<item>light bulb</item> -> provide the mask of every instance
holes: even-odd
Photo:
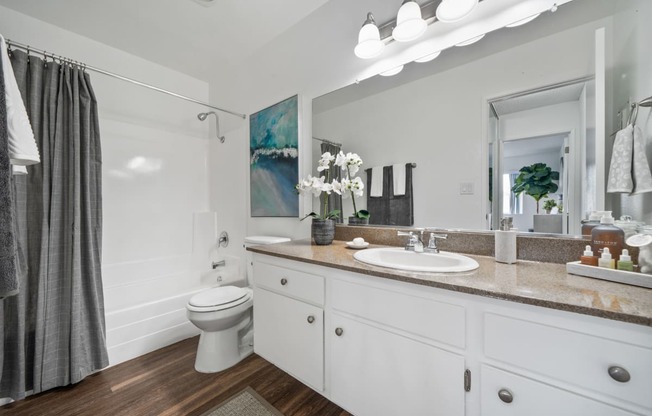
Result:
[[[414,40],[420,37],[425,32],[427,25],[421,14],[421,8],[415,1],[409,0],[403,2],[398,12],[397,19],[397,24],[391,33],[394,39],[399,42],[406,42]]]
[[[440,55],[441,51],[436,51],[438,52],[431,53],[415,60],[414,62],[420,63],[424,63],[432,61]]]
[[[380,73],[381,76],[391,76],[395,75],[399,73],[403,70],[404,66],[405,65],[401,65],[399,66],[386,71]]]
[[[474,10],[478,3],[478,0],[442,0],[436,10],[436,16],[439,21],[450,23],[459,21],[463,19],[467,16]]]
[[[368,13],[365,22],[359,32],[358,42],[354,49],[355,55],[363,59],[369,59],[378,56],[383,52],[385,45],[380,39],[380,34],[378,28],[375,23],[372,13]]]
[[[480,35],[475,37],[459,43],[454,46],[458,46],[457,47],[467,46],[477,42],[482,39],[485,35],[486,34],[482,34]]]

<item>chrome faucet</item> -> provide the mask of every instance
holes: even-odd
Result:
[[[212,269],[214,270],[220,267],[226,266],[226,261],[224,260],[219,260],[221,261],[213,262],[212,263]]]
[[[447,235],[445,234],[438,234],[434,232],[431,232],[430,235],[428,245],[424,249],[425,252],[435,253],[439,253],[440,251],[437,245],[437,240],[440,239],[447,239]]]
[[[419,236],[412,231],[406,232],[408,233],[399,231],[397,234],[399,236],[407,236],[409,237],[407,241],[405,246],[405,250],[420,253],[424,251],[424,246],[422,238],[423,236],[423,230],[421,230]]]

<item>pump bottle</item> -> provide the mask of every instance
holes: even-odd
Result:
[[[609,251],[614,258],[620,258],[621,253],[624,245],[624,231],[620,228],[615,226],[613,217],[611,215],[611,211],[605,211],[600,221],[600,225],[593,228],[591,232],[593,249],[599,252],[605,248],[609,248]]]

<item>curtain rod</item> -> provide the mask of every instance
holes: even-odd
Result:
[[[337,146],[342,147],[342,145],[341,143],[337,143],[329,140],[320,138],[313,136],[312,139],[315,140],[323,142],[329,144]]]
[[[239,117],[245,119],[246,115],[217,107],[189,97],[179,94],[139,81],[117,74],[98,68],[58,55],[41,50],[7,39],[6,38],[7,45],[27,51],[27,53],[34,52],[43,56],[46,58],[49,57],[78,65],[85,69],[118,79],[153,90],[181,99],[191,102]]]

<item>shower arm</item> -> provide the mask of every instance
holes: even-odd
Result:
[[[211,112],[197,114],[197,116],[200,121],[204,121],[210,114],[215,115],[216,123],[216,135],[222,144],[223,143],[225,142],[225,137],[220,135],[219,117],[217,113],[213,111],[209,111]]]

